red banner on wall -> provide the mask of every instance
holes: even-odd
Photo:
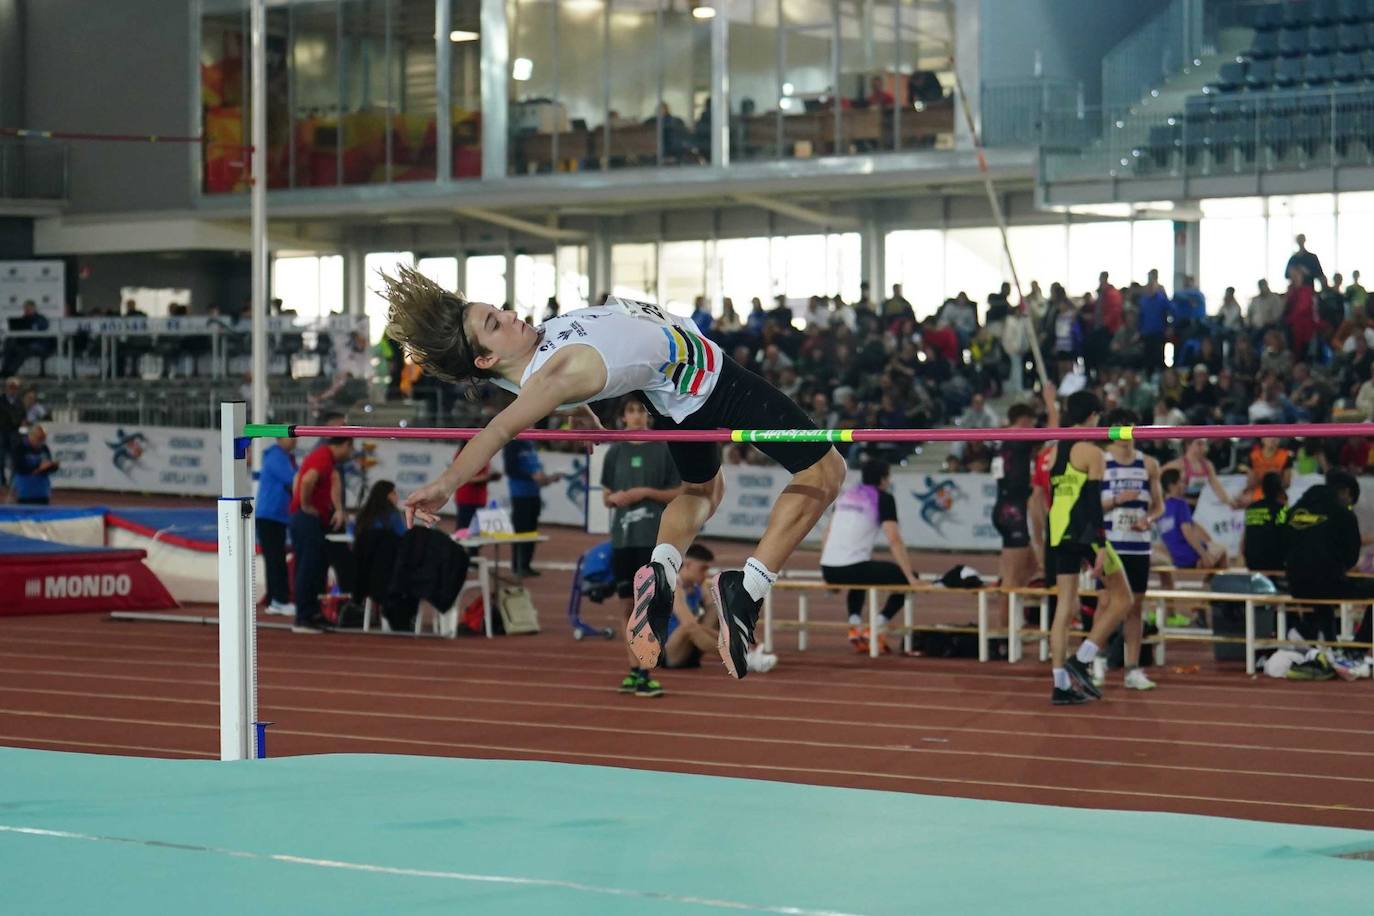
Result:
[[[155,610],[179,607],[160,581],[143,563],[144,552],[140,550],[104,550],[89,552],[0,555],[0,616],[126,610]]]

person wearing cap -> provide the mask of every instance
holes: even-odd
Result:
[[[1349,599],[1368,602],[1374,600],[1374,580],[1349,578],[1348,573],[1358,561],[1362,544],[1358,520],[1353,510],[1360,498],[1360,488],[1355,476],[1336,468],[1326,474],[1325,483],[1309,488],[1289,510],[1286,566],[1289,591],[1294,598],[1327,599]],[[1312,613],[1300,616],[1299,629],[1306,639],[1336,638],[1333,607],[1315,607]],[[1363,617],[1355,635],[1356,642],[1369,642],[1371,637],[1371,608],[1366,604]]]

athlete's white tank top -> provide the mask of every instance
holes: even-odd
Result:
[[[1135,491],[1139,493],[1138,497],[1108,511],[1105,517],[1108,540],[1119,553],[1150,554],[1152,534],[1150,530],[1138,531],[1134,526],[1147,515],[1150,502],[1150,488],[1149,475],[1143,455],[1138,452],[1130,463],[1121,463],[1108,451],[1103,482],[1103,496],[1113,496],[1120,493]]]
[[[642,391],[657,412],[679,423],[705,403],[718,379],[723,357],[719,347],[701,334],[691,320],[673,315],[656,305],[611,296],[604,305],[575,310],[545,321],[538,329],[543,338],[521,378],[521,386],[563,346],[584,345],[596,350],[605,364],[607,375],[605,387],[596,395],[583,401],[568,402],[565,407],[615,398]],[[496,385],[518,394],[520,387],[504,379],[495,379]]]

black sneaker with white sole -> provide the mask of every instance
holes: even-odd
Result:
[[[1071,679],[1081,692],[1094,699],[1099,699],[1103,696],[1101,689],[1094,684],[1090,666],[1078,660],[1076,656],[1071,655],[1066,659],[1065,668]]]
[[[1054,687],[1052,694],[1052,705],[1077,705],[1090,702],[1089,698],[1081,692],[1073,688],[1065,689]]]
[[[748,672],[746,657],[754,640],[754,630],[762,603],[752,598],[744,586],[742,571],[730,570],[719,574],[711,580],[710,591],[718,612],[719,622],[718,648],[728,674],[738,679],[745,677]]]

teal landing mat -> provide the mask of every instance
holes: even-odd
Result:
[[[1114,913],[1292,913],[1294,906],[1329,912],[1374,912],[1374,862],[1335,857],[1374,848],[1374,833],[1180,815],[1087,810],[550,763],[369,755],[327,755],[229,763],[113,757],[0,748],[0,910],[17,914],[291,913],[652,914],[747,912],[796,914],[1045,913],[1091,910]]]

